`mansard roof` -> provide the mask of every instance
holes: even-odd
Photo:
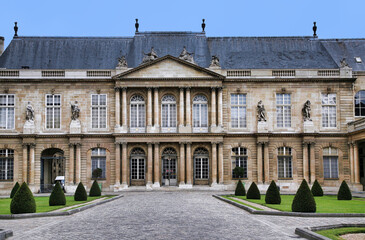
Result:
[[[185,45],[188,52],[194,53],[194,60],[198,66],[205,68],[209,67],[212,55],[218,55],[222,69],[328,69],[339,68],[341,59],[346,58],[347,63],[356,71],[365,71],[364,63],[356,63],[354,57],[361,57],[365,62],[365,39],[320,39],[309,37],[206,37],[205,33],[189,32],[141,32],[132,37],[18,37],[13,39],[0,58],[0,68],[18,69],[25,65],[32,69],[114,69],[118,63],[117,58],[125,54],[129,69],[137,67],[142,63],[143,53],[149,52],[153,46],[159,58],[168,55],[178,57]]]

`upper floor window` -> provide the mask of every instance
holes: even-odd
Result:
[[[236,176],[233,171],[235,167],[242,167],[244,170],[243,178],[247,178],[247,149],[242,147],[238,147],[236,148],[232,148],[231,156],[232,162],[232,176],[233,178],[237,178],[240,176]]]
[[[15,109],[14,111],[15,105],[15,95],[4,94],[0,94],[0,129],[14,129],[15,119]]]
[[[162,98],[161,112],[162,118],[162,125],[163,131],[165,131],[169,129],[173,131],[176,131],[176,120],[177,116],[176,105],[176,100],[174,96],[170,95],[167,95]]]
[[[61,118],[61,95],[46,95],[46,128],[53,129],[55,129],[60,128]]]
[[[355,116],[359,116],[364,117],[365,115],[365,91],[363,90],[358,92],[357,92],[355,96]]]
[[[92,151],[91,156],[92,168],[92,172],[96,169],[98,168],[102,170],[102,173],[101,178],[106,178],[106,149],[102,148],[93,148]]]
[[[8,149],[0,149],[0,180],[9,180],[13,179],[14,167],[14,150]]]
[[[145,103],[144,98],[140,95],[135,95],[131,98],[130,105],[130,124],[133,132],[133,129],[142,128],[144,129],[145,127]]]
[[[289,147],[282,147],[278,148],[278,178],[292,178],[292,149]]]
[[[105,94],[93,94],[91,95],[92,99],[92,103],[91,105],[92,111],[92,128],[106,128],[107,124],[107,95]]]
[[[198,95],[194,97],[193,102],[193,126],[196,132],[197,131],[202,131],[206,132],[208,129],[208,102],[207,98],[203,95]]]
[[[246,95],[244,94],[231,94],[231,127],[234,128],[246,128]]]
[[[338,150],[335,148],[329,147],[323,149],[323,162],[324,178],[327,179],[335,178],[336,180],[338,177]]]
[[[324,93],[321,95],[322,107],[322,127],[336,127],[336,94],[330,94]]]
[[[291,94],[276,94],[276,105],[277,123],[277,127],[291,127]]]

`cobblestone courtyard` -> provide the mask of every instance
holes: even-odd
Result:
[[[0,228],[14,231],[14,235],[11,239],[143,239],[281,239],[300,239],[294,232],[296,227],[311,226],[317,226],[329,224],[350,223],[365,223],[364,218],[306,218],[252,215],[244,211],[212,197],[213,192],[125,192],[124,197],[71,216],[61,217],[54,217],[14,220],[0,220]]]

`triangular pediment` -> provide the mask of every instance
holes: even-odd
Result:
[[[150,78],[159,78],[163,79],[170,78],[172,79],[177,78],[181,79],[182,78],[200,78],[205,79],[209,78],[214,79],[222,79],[226,77],[210,70],[206,69],[194,64],[177,58],[169,55],[163,57],[148,63],[143,64],[137,67],[117,75],[112,78],[117,79],[123,79]]]

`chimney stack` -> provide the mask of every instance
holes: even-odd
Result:
[[[4,37],[0,36],[0,57],[4,51]]]

